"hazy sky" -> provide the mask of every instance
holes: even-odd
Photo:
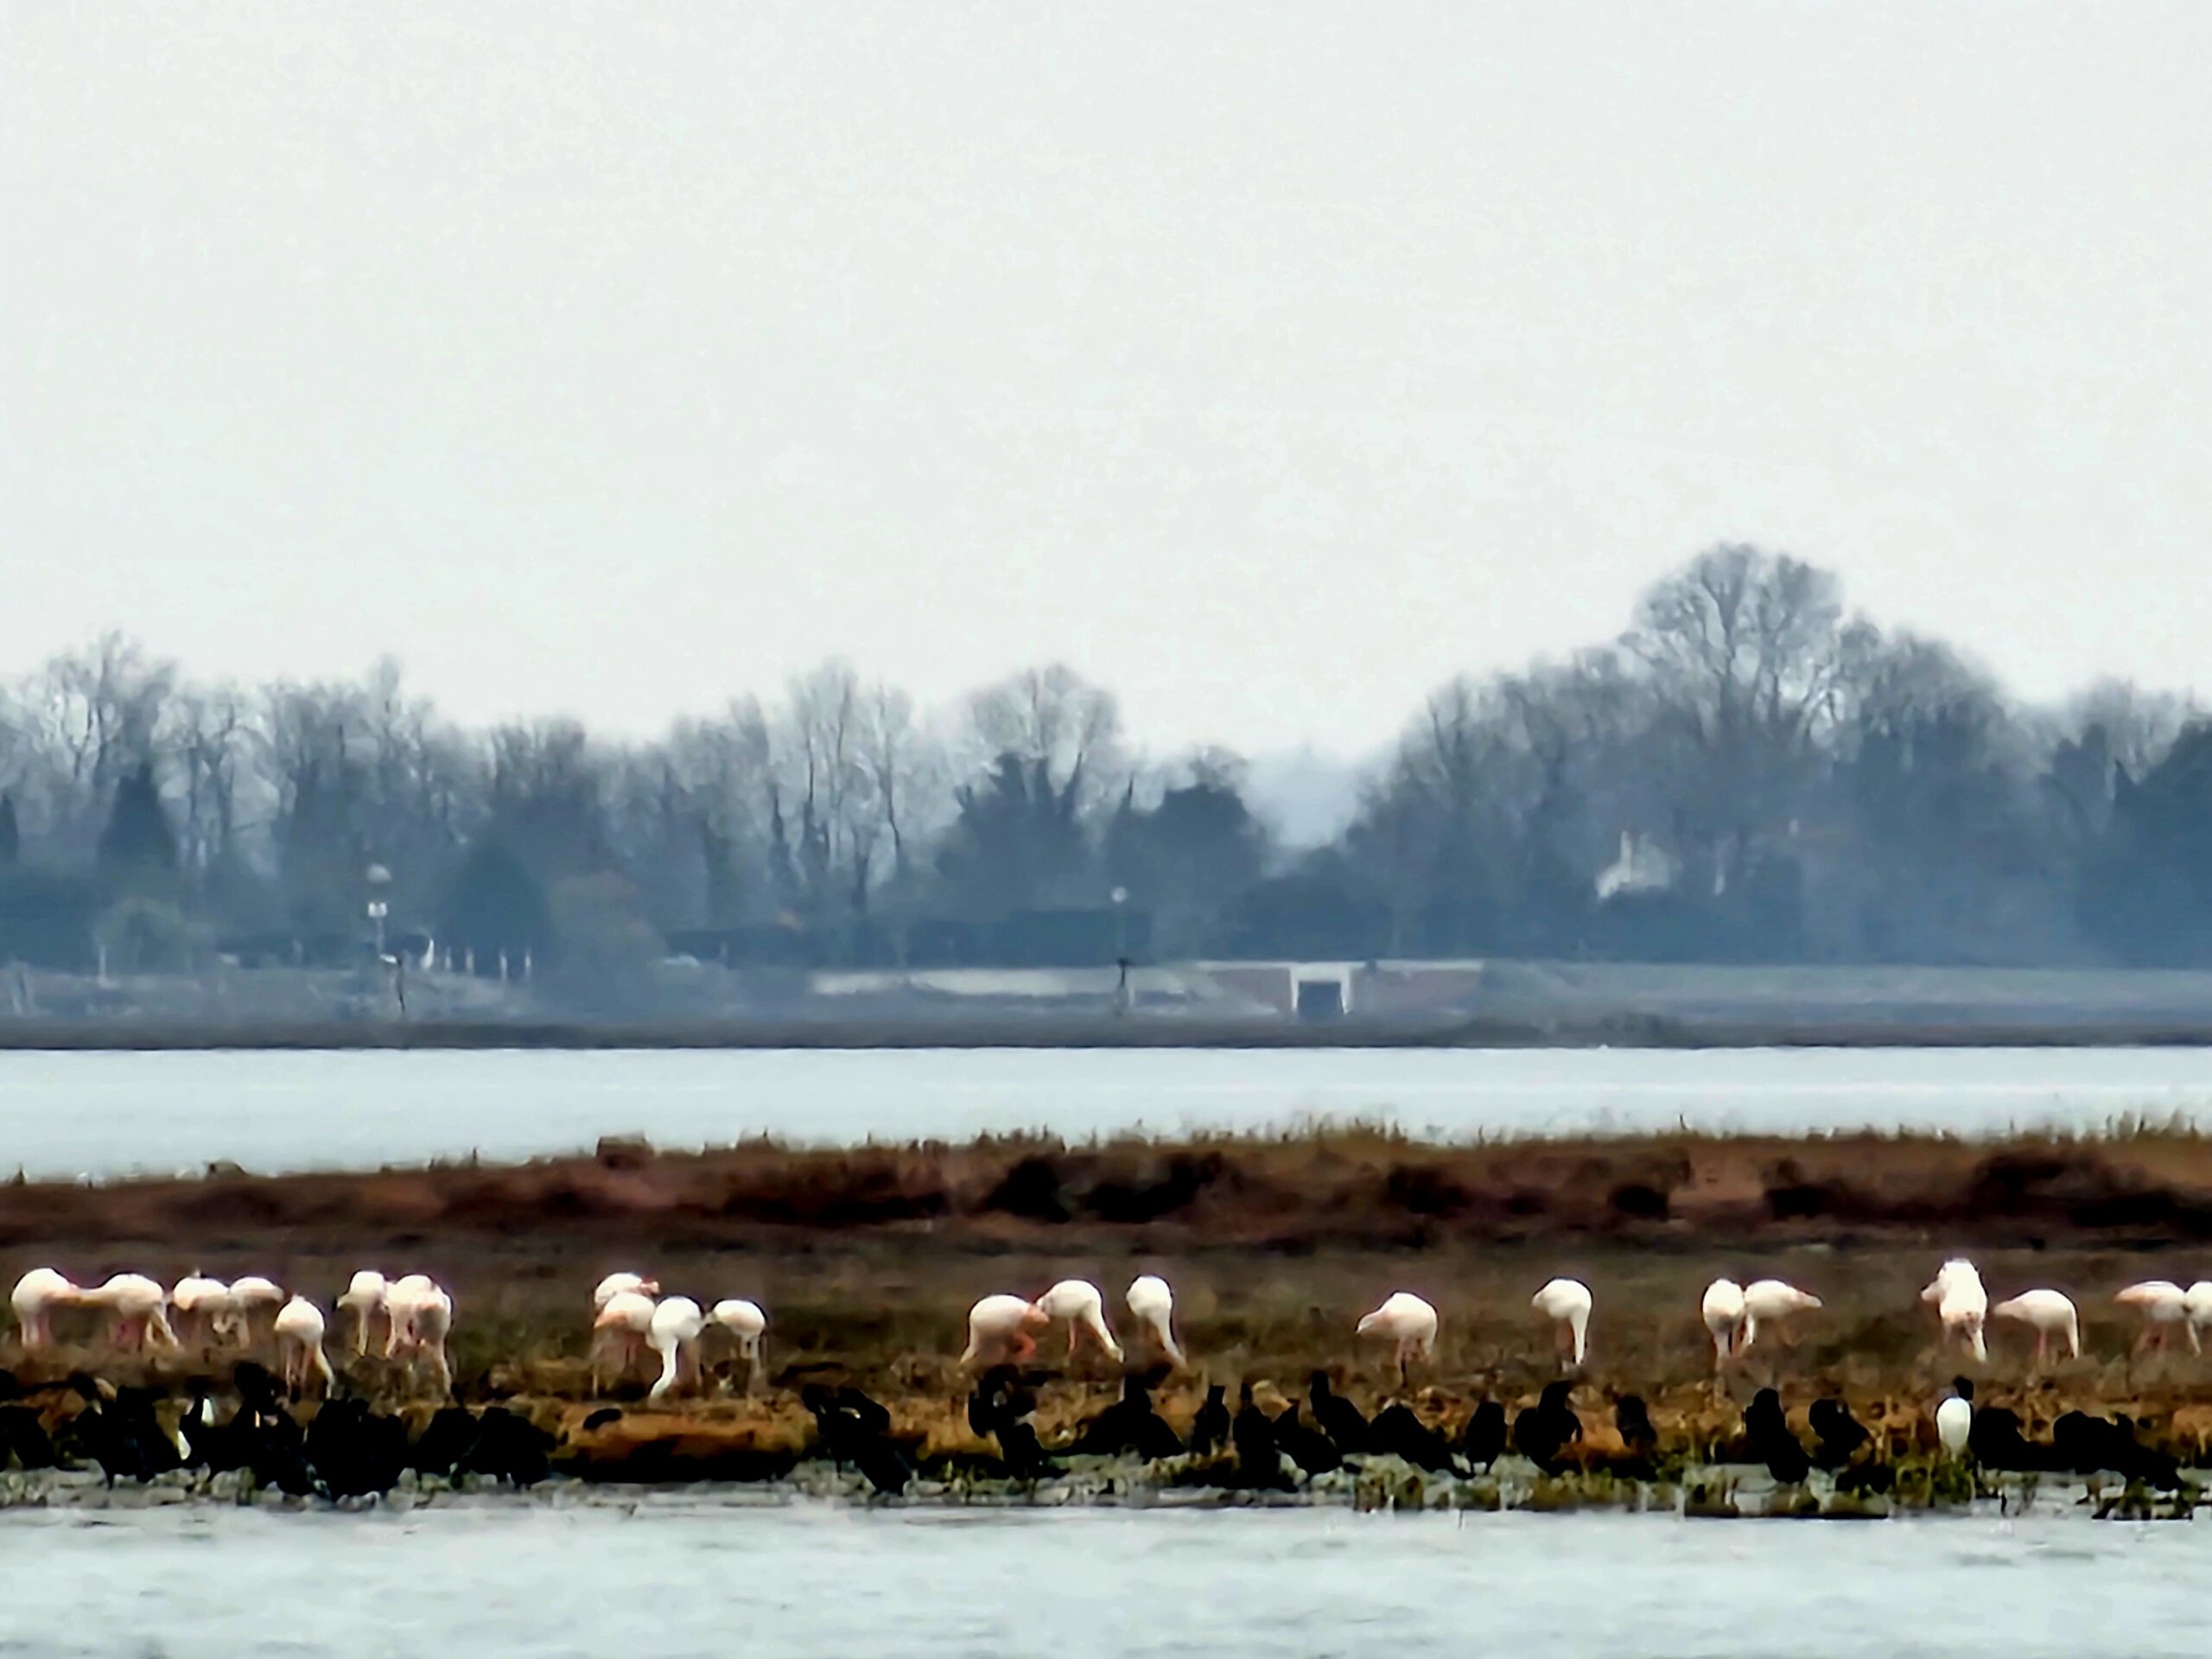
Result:
[[[798,3],[73,7],[22,0],[0,22],[0,673],[117,624],[204,673],[351,674],[388,647],[457,715],[563,710],[642,732],[834,652],[935,697],[1027,660],[1062,658],[1117,689],[1141,741],[1360,749],[1389,735],[1434,682],[1615,634],[1643,582],[1717,538],[1751,538],[1839,568],[1866,609],[1946,633],[2036,696],[2112,671],[2212,691],[2212,156],[2202,111],[2212,10],[2201,4],[1476,5]]]

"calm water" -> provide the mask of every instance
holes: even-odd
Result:
[[[491,1509],[352,1516],[197,1509],[101,1516],[24,1510],[0,1516],[0,1655],[238,1656],[297,1653],[543,1656],[814,1654],[855,1659],[1007,1655],[1469,1655],[1865,1659],[2202,1655],[2207,1634],[2202,1527],[1930,1519],[1872,1523],[1691,1522],[1648,1516],[1358,1517],[1338,1512],[890,1514],[807,1507],[750,1512],[669,1502],[639,1510]]]
[[[497,1159],[589,1146],[602,1133],[639,1132],[671,1148],[730,1141],[764,1132],[804,1142],[969,1135],[1039,1127],[1076,1136],[1139,1127],[1157,1133],[1286,1125],[1309,1116],[1374,1117],[1431,1135],[1694,1128],[1784,1132],[1870,1126],[1986,1133],[2018,1126],[2095,1127],[2131,1111],[2212,1123],[2212,1050],[904,1051],[0,1053],[0,1168],[52,1176],[194,1169],[221,1158],[263,1171],[420,1161],[478,1152]]]

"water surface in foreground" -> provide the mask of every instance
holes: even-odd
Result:
[[[2204,1537],[2193,1525],[1935,1518],[1872,1523],[1713,1522],[1605,1515],[1363,1517],[1325,1511],[887,1513],[804,1505],[760,1511],[659,1499],[635,1510],[489,1508],[346,1516],[191,1509],[98,1515],[29,1511],[0,1516],[7,1590],[0,1603],[0,1655],[162,1655],[187,1659],[298,1653],[705,1656],[746,1652],[916,1659],[941,1656],[1156,1654],[1460,1656],[1473,1652],[1605,1659],[1630,1655],[1861,1659],[2202,1655]]]
[[[1287,1127],[1311,1116],[1377,1118],[1422,1135],[1697,1129],[1787,1134],[1868,1127],[1983,1134],[2019,1128],[2096,1128],[2129,1112],[2212,1124],[2212,1049],[1923,1050],[940,1050],[18,1052],[0,1053],[0,1167],[52,1177],[194,1171],[218,1159],[269,1173],[467,1156],[506,1159],[587,1147],[601,1134],[636,1131],[671,1149],[728,1142],[762,1133],[802,1142],[969,1138],[982,1133],[1042,1128],[1075,1138],[1136,1128],[1159,1134]]]

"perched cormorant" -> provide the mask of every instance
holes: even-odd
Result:
[[[1311,1373],[1309,1399],[1314,1421],[1341,1453],[1350,1455],[1370,1450],[1370,1422],[1350,1401],[1333,1392],[1326,1372],[1317,1369]]]
[[[1759,1389],[1744,1414],[1745,1429],[1753,1456],[1764,1464],[1771,1478],[1781,1485],[1801,1485],[1809,1475],[1811,1462],[1788,1421],[1777,1391],[1770,1388]]]
[[[1218,1450],[1229,1441],[1230,1429],[1230,1414],[1225,1402],[1225,1384],[1209,1384],[1205,1399],[1193,1417],[1189,1450],[1196,1453],[1207,1454]]]
[[[1570,1403],[1571,1385],[1561,1379],[1546,1384],[1537,1406],[1523,1410],[1514,1421],[1515,1448],[1547,1474],[1555,1473],[1560,1465],[1565,1447],[1582,1438],[1582,1427]]]
[[[1505,1449],[1508,1438],[1507,1414],[1502,1402],[1487,1398],[1479,1403],[1465,1427],[1461,1441],[1461,1451],[1470,1463],[1488,1468]]]
[[[1847,1405],[1840,1398],[1825,1397],[1813,1401],[1808,1412],[1809,1423],[1817,1441],[1816,1462],[1825,1469],[1834,1470],[1845,1466],[1872,1438],[1871,1433],[1852,1415]]]

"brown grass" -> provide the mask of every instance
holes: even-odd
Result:
[[[1594,1424],[1612,1391],[1643,1393],[1663,1431],[1709,1439],[1730,1431],[1750,1388],[1770,1375],[1795,1408],[1829,1388],[1919,1435],[1925,1403],[1957,1366],[1940,1353],[1917,1293],[1944,1253],[1972,1249],[1995,1298],[2048,1283],[2081,1303],[2089,1352],[2031,1380],[2024,1338],[1993,1325],[1993,1396],[2041,1421],[2075,1404],[2128,1410],[2202,1447],[2212,1358],[2130,1363],[2132,1327],[2108,1298],[2133,1279],[2212,1274],[2212,1140],[2167,1128],[2126,1124],[2102,1136],[1988,1142],[1869,1135],[1803,1139],[1671,1136],[1434,1145],[1361,1128],[1270,1137],[1082,1145],[1027,1138],[809,1152],[765,1143],[682,1157],[610,1141],[595,1156],[359,1173],[0,1186],[0,1281],[46,1263],[86,1282],[113,1271],[267,1273],[328,1304],[355,1267],[432,1272],[457,1295],[456,1366],[472,1397],[516,1396],[572,1425],[581,1420],[588,1288],[618,1266],[655,1271],[671,1294],[754,1296],[770,1311],[771,1382],[761,1398],[693,1404],[671,1417],[702,1444],[772,1452],[801,1444],[807,1425],[792,1391],[809,1376],[849,1378],[892,1400],[906,1428],[943,1448],[969,1445],[953,1365],[973,1299],[1078,1274],[1101,1282],[1114,1310],[1130,1275],[1158,1270],[1176,1286],[1179,1325],[1204,1376],[1271,1377],[1295,1395],[1317,1365],[1369,1402],[1395,1387],[1381,1352],[1355,1346],[1353,1321],[1393,1288],[1417,1290],[1444,1313],[1424,1410],[1450,1424],[1486,1394],[1528,1402],[1552,1370],[1528,1297],[1554,1272],[1584,1277],[1597,1294],[1592,1362],[1580,1397]],[[1787,1277],[1827,1299],[1794,1351],[1763,1347],[1754,1371],[1717,1395],[1696,1309],[1701,1286],[1718,1274]],[[1071,1423],[1109,1398],[1115,1379],[1095,1368],[1046,1389],[1045,1427]],[[1166,1395],[1172,1418],[1195,1408],[1198,1377]],[[633,1413],[617,1439],[654,1431]]]

